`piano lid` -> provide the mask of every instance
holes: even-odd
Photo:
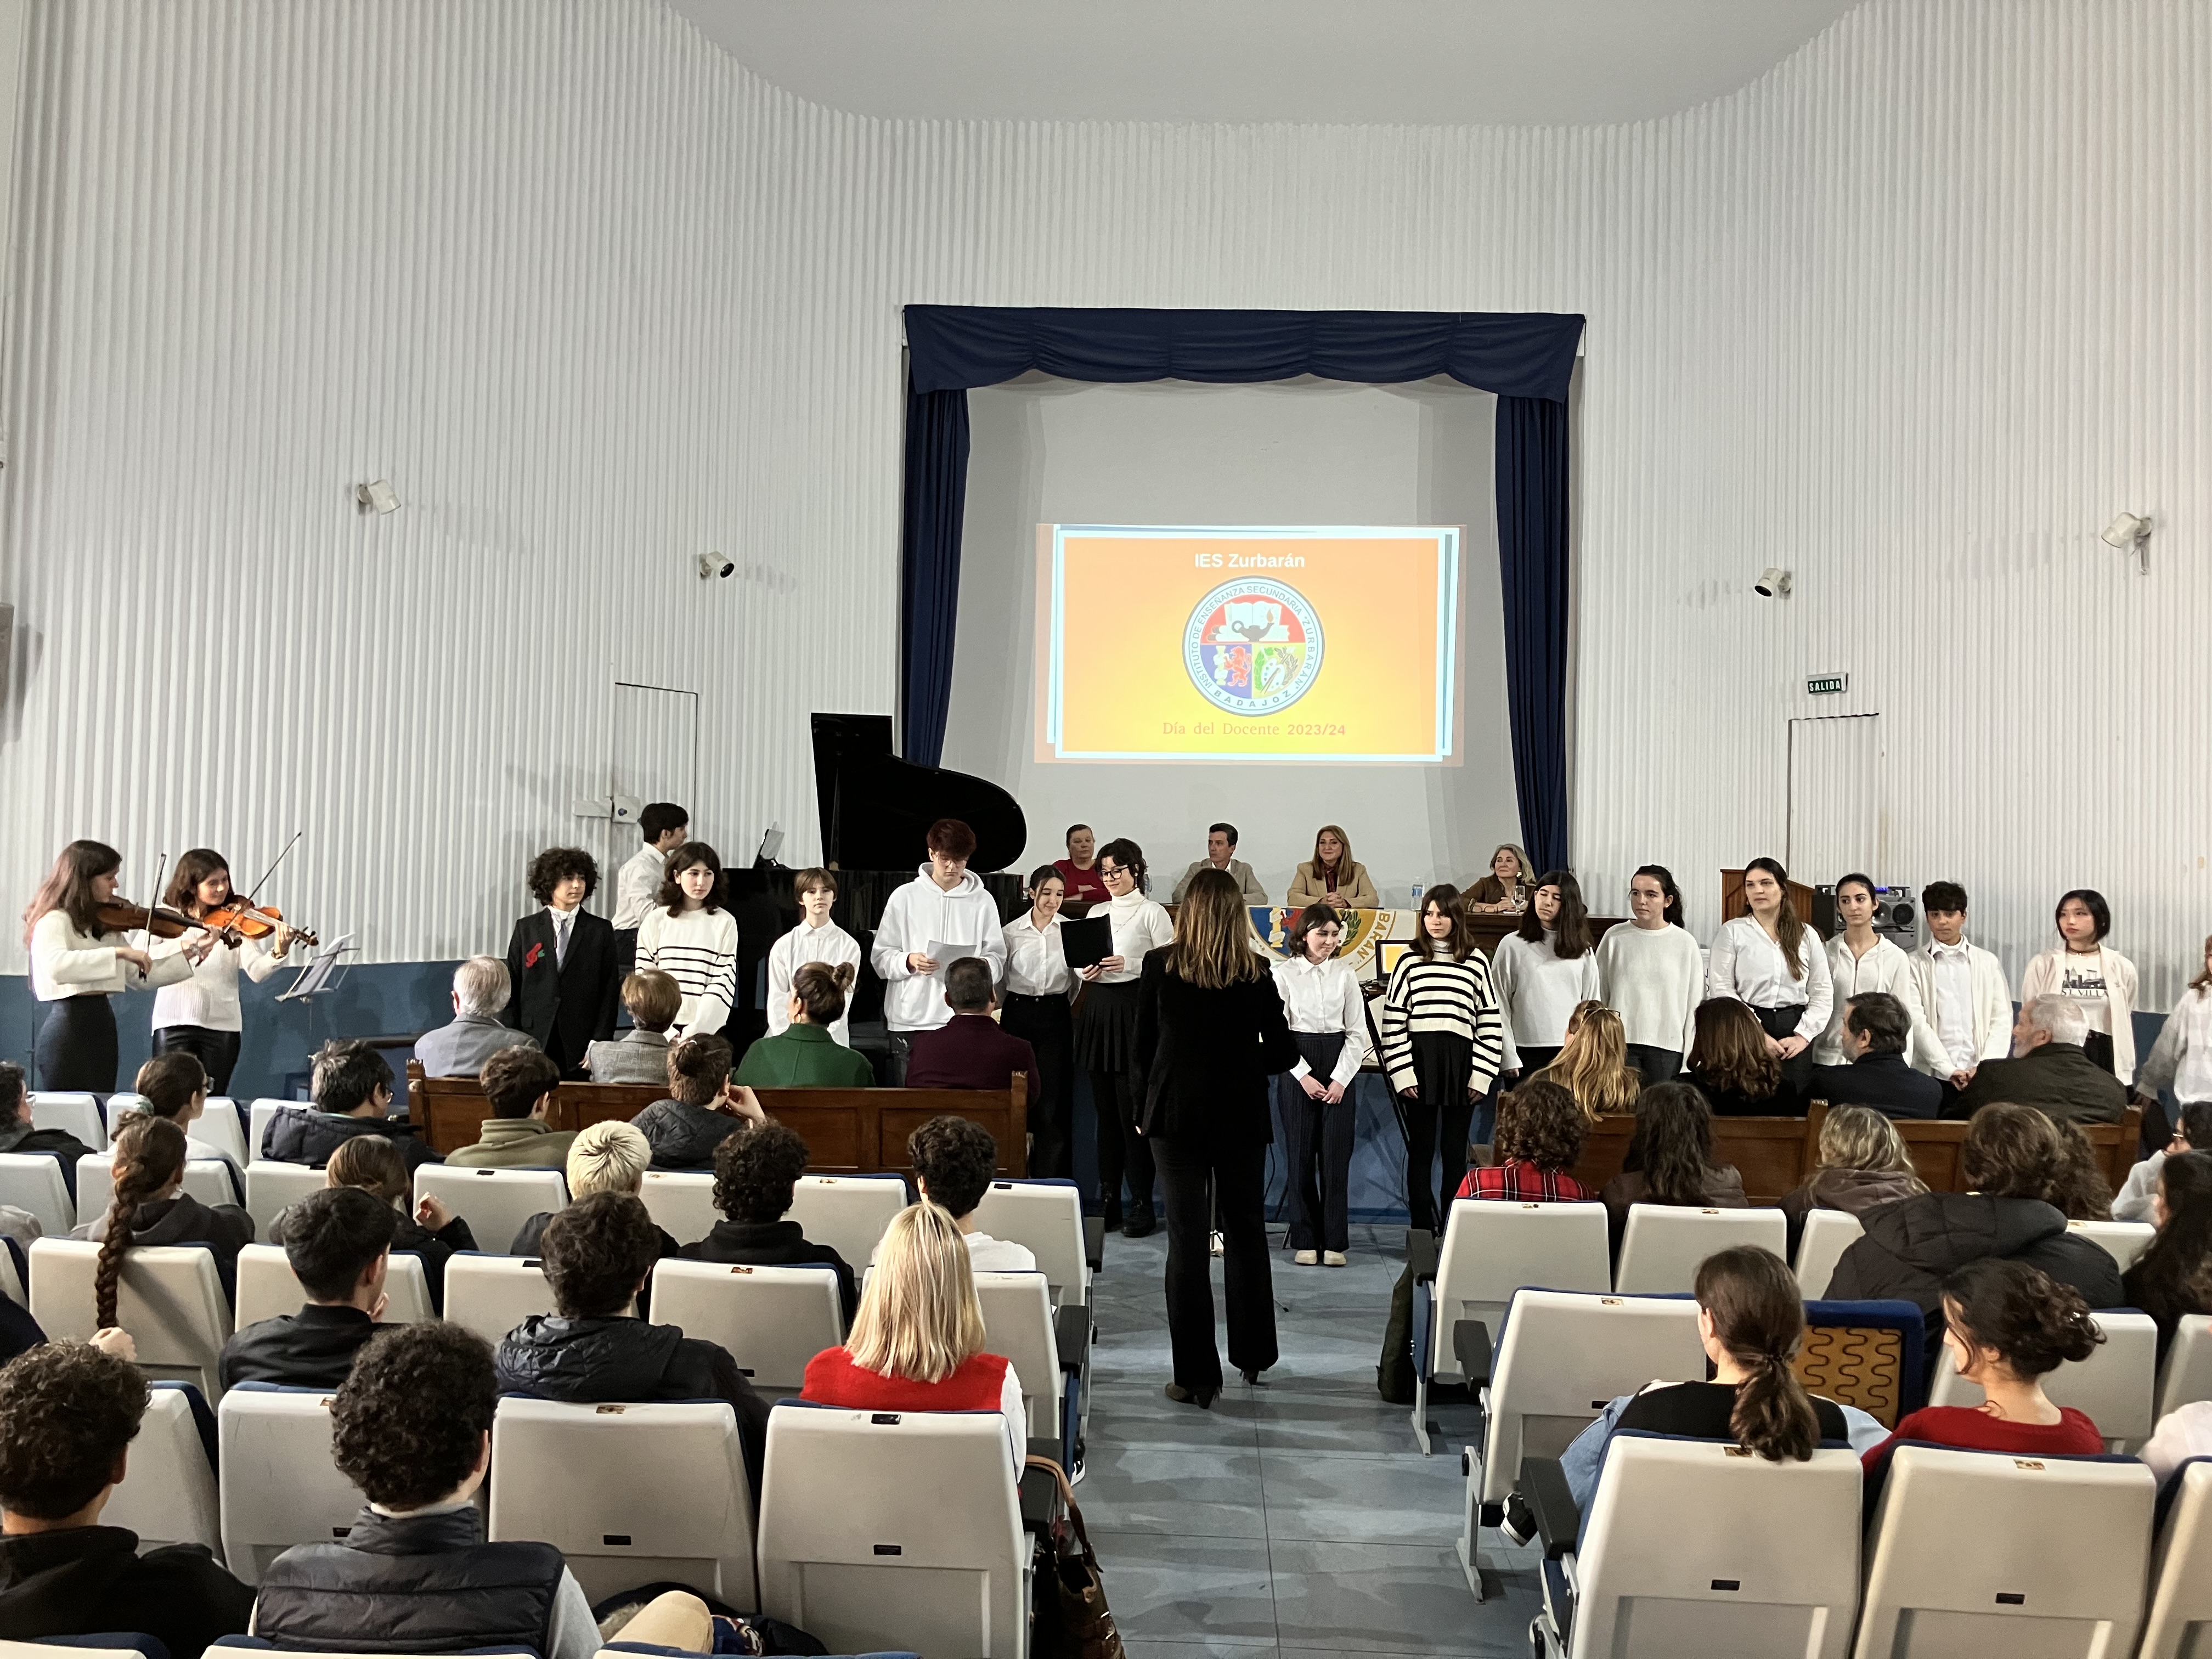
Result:
[[[978,872],[1000,870],[1020,857],[1027,839],[1026,819],[1013,796],[994,782],[948,769],[921,767],[893,755],[891,716],[815,713],[811,723],[823,856],[831,866],[848,870],[911,870],[927,860],[927,831],[939,818],[954,817],[969,823],[978,841],[970,867]]]

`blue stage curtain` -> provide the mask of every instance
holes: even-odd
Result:
[[[902,555],[902,750],[903,759],[934,768],[940,761],[948,714],[955,643],[965,484],[969,448],[969,410],[964,389],[910,392],[907,420]]]
[[[1568,511],[1569,436],[1566,405],[1546,399],[1508,396],[1498,398],[1495,423],[1494,464],[1509,718],[1522,843],[1540,872],[1569,866],[1565,778],[1565,696],[1569,605]]]

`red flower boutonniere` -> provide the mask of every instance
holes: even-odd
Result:
[[[534,968],[543,954],[545,947],[542,942],[532,944],[526,954],[525,960],[526,968]]]

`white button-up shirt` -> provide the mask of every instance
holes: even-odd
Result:
[[[1344,1033],[1346,1039],[1330,1079],[1349,1086],[1357,1075],[1366,1053],[1364,1004],[1357,979],[1349,965],[1335,957],[1317,964],[1303,957],[1274,962],[1272,969],[1291,1031],[1318,1035]],[[1293,1078],[1309,1076],[1311,1068],[1302,1056],[1291,1069]]]
[[[648,842],[619,867],[617,882],[617,902],[611,925],[619,931],[641,927],[646,913],[652,908],[666,878],[666,857],[654,846]]]
[[[1799,951],[1800,975],[1792,977],[1779,945],[1753,916],[1742,916],[1725,923],[1714,937],[1708,965],[1707,990],[1710,996],[1733,996],[1757,1010],[1802,1006],[1806,1011],[1793,1030],[1809,1045],[1826,1030],[1834,996],[1826,951],[1818,933],[1808,926],[1802,930]]]
[[[1024,914],[1002,929],[1006,953],[1006,989],[1009,994],[1030,996],[1068,995],[1078,981],[1066,961],[1060,918],[1056,914],[1048,927],[1041,930],[1035,925],[1033,911]]]
[[[1972,971],[1968,946],[1963,938],[1955,947],[1931,939],[1927,949],[1932,965],[1936,1006],[1928,1012],[1939,1041],[1949,1058],[1954,1073],[1971,1070],[1978,1066],[1981,1058],[1975,1042]]]

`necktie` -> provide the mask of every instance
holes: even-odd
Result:
[[[565,915],[556,918],[556,968],[565,966],[565,957],[568,948],[572,919]]]

